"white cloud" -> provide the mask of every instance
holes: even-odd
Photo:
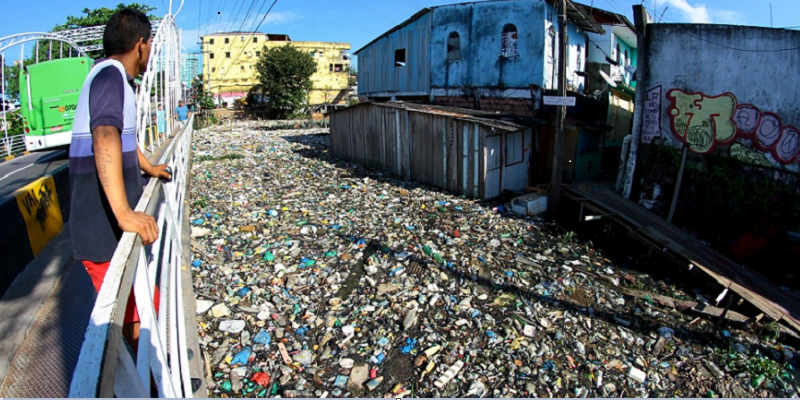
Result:
[[[682,18],[680,19],[693,23],[716,23],[739,24],[743,23],[741,14],[735,11],[708,8],[704,3],[695,3],[691,4],[686,0],[665,0],[665,3],[672,9],[680,12]]]
[[[698,4],[694,6],[690,5],[686,0],[666,0],[667,3],[681,12],[684,18],[688,19],[689,22],[696,23],[710,23],[711,21],[708,10],[704,4]]]

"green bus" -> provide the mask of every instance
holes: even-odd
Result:
[[[92,67],[94,60],[86,57],[60,59],[42,62],[26,66],[20,76],[20,107],[23,119],[25,143],[27,151],[33,151],[69,145],[71,141],[73,120],[75,115],[81,88]]]

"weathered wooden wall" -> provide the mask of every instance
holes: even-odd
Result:
[[[527,177],[532,135],[530,130],[511,131],[485,125],[479,122],[460,119],[447,115],[373,104],[363,104],[331,113],[331,151],[333,155],[344,160],[392,173],[398,176],[475,198],[485,198],[497,196],[503,189],[520,190],[527,184]],[[502,146],[496,150],[501,158],[499,180],[490,177],[488,182],[494,190],[486,191],[487,175],[485,137],[496,135],[522,137],[522,162],[507,166],[502,159],[508,151]]]

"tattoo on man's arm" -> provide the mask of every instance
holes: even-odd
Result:
[[[98,174],[101,184],[104,188],[107,188],[109,184],[109,167],[113,164],[113,160],[111,155],[109,152],[101,150],[95,154]]]

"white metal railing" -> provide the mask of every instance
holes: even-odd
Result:
[[[9,156],[22,153],[26,150],[24,140],[24,136],[20,135],[10,136],[2,138],[2,150],[1,154],[4,156]]]
[[[173,180],[166,183],[153,179],[147,185],[135,211],[144,212],[156,218],[159,230],[159,238],[152,246],[143,246],[136,233],[124,233],[111,261],[92,313],[70,388],[70,397],[150,397],[151,375],[159,397],[192,397],[186,338],[194,330],[188,331],[184,321],[183,294],[180,267],[188,264],[183,255],[183,234],[184,202],[187,186],[187,170],[193,132],[191,116],[188,124],[169,144],[159,163],[169,164],[173,170]],[[140,320],[140,331],[138,354],[131,356],[123,343],[121,325],[132,285]],[[160,290],[159,313],[154,311],[154,289],[157,284]]]
[[[152,152],[166,140],[157,133],[157,125],[150,116],[160,103],[166,115],[166,132],[173,132],[174,111],[181,96],[180,65],[181,60],[180,43],[180,32],[175,22],[174,15],[168,14],[160,22],[159,29],[154,35],[151,47],[151,54],[146,72],[142,79],[137,99],[138,109],[138,130],[137,135],[140,148],[146,148]],[[150,94],[155,91],[155,101]]]
[[[124,233],[112,258],[92,312],[70,387],[69,397],[151,397],[151,377],[159,397],[193,397],[188,358],[187,335],[195,335],[193,326],[187,333],[184,315],[181,267],[187,265],[183,250],[184,199],[187,191],[187,171],[193,132],[193,115],[184,127],[173,122],[174,111],[180,96],[180,32],[175,23],[175,15],[167,14],[160,22],[158,31],[154,33],[149,64],[137,92],[137,141],[140,148],[155,152],[166,143],[166,149],[157,164],[168,164],[173,170],[171,182],[164,182],[154,179],[148,183],[135,209],[153,216],[157,222],[160,237],[153,245],[143,246],[136,233]],[[122,336],[122,324],[130,290],[134,291],[140,322],[140,328],[137,353],[132,355],[125,345]],[[157,124],[151,116],[154,104],[162,104],[166,112],[166,136],[161,138],[155,130]],[[154,312],[154,296],[156,285],[160,290],[159,313]],[[174,133],[172,142],[166,139]]]

